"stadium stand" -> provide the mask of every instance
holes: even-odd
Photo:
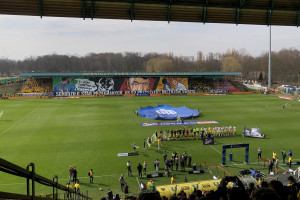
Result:
[[[200,78],[201,79],[195,78],[197,79],[191,79],[190,82],[190,88],[191,90],[195,90],[197,92],[209,92],[212,88],[212,81],[210,79]]]
[[[230,92],[240,92],[240,90],[234,86],[231,82],[226,79],[217,79],[213,82],[213,86],[215,90],[228,90]]]
[[[191,194],[187,194],[184,190],[179,191],[178,193],[174,193],[171,197],[161,196],[158,191],[152,192],[148,190],[143,190],[137,197],[133,196],[128,196],[124,198],[133,200],[137,199],[141,200],[141,199],[145,200],[149,199],[154,200],[193,200],[197,199],[204,200],[262,200],[298,200],[299,194],[299,183],[297,183],[293,176],[288,176],[287,180],[290,184],[285,185],[280,181],[274,179],[267,182],[263,180],[259,185],[249,184],[248,186],[244,186],[243,182],[236,176],[225,176],[221,181],[216,191],[204,191],[198,190],[195,187],[194,190]],[[229,182],[233,183],[234,187],[230,188],[226,186]],[[110,199],[108,198],[102,198],[105,199]]]
[[[15,83],[22,83],[26,81],[28,79],[24,78],[3,78],[5,79],[0,79],[0,86],[3,85],[7,85]]]
[[[22,88],[23,88],[27,79],[25,78],[8,78],[6,79],[1,79],[0,82],[0,93],[3,94],[18,94],[22,92]]]
[[[22,91],[24,93],[47,93],[52,92],[53,88],[52,82],[52,78],[38,78],[40,79],[33,78],[29,78],[24,87]]]
[[[28,179],[26,180],[27,189],[27,195],[23,194],[9,193],[0,191],[0,199],[34,199],[45,200],[58,199],[59,194],[57,190],[63,191],[67,193],[67,199],[79,199],[88,200],[93,199],[76,190],[65,186],[58,183],[58,177],[54,176],[53,180],[44,177],[39,175],[35,173],[35,167],[34,163],[30,163],[25,169],[19,166],[0,158],[0,171],[16,176]],[[53,188],[53,192],[51,197],[43,197],[36,194],[35,186],[37,183],[45,186]],[[31,186],[31,191],[29,190]],[[28,181],[31,180],[31,184],[30,181]]]

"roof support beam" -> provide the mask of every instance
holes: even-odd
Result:
[[[270,0],[270,9],[273,10],[274,8],[275,0]]]
[[[91,0],[91,20],[93,20],[94,16],[94,12],[95,8],[94,10],[95,5],[95,1],[93,0]]]
[[[240,17],[240,8],[236,8],[236,25],[240,24],[239,23]]]
[[[297,27],[298,28],[300,24],[300,10],[298,11],[297,12],[297,25],[296,23]]]
[[[207,23],[206,22],[207,14],[207,7],[205,6],[203,6],[203,24]]]
[[[42,18],[43,14],[43,0],[38,0],[39,4],[40,18]]]
[[[172,0],[169,0],[168,7],[168,16],[167,17],[168,23],[170,23],[171,17],[171,8]]]
[[[131,0],[130,5],[130,17],[131,23],[134,17],[134,0]]]
[[[203,24],[207,23],[206,22],[207,14],[207,10],[208,0],[205,0],[205,5],[203,5]]]
[[[271,20],[272,10],[268,9],[267,12],[267,26],[269,26],[271,22]]]
[[[270,0],[270,9],[267,10],[267,25],[269,26],[271,22],[271,16],[274,8],[275,0]]]
[[[85,17],[86,13],[85,11],[86,7],[86,0],[81,0],[82,6],[82,16],[84,21],[85,19],[86,15]]]

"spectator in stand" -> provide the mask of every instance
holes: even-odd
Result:
[[[149,187],[150,192],[155,192],[156,190],[156,188],[154,182],[152,181]]]
[[[151,180],[149,182],[148,180],[147,186],[146,184],[148,191],[150,188],[150,186],[152,182],[152,180]]]

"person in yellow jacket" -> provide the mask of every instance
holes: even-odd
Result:
[[[262,182],[261,178],[260,177],[257,183],[260,187],[261,186]]]
[[[147,184],[147,188],[149,191],[150,188],[151,183],[152,185],[152,180],[150,180]]]
[[[288,161],[289,166],[291,169],[292,157],[293,156],[289,156]]]
[[[161,145],[161,139],[159,137],[157,141],[158,141],[158,149],[160,149]]]
[[[88,174],[90,178],[90,183],[93,183],[93,173],[94,175],[93,169],[91,169]]]
[[[72,184],[71,186],[69,181],[66,186],[68,190],[67,193],[67,198],[71,197],[70,196],[70,192],[72,189]]]
[[[273,162],[274,164],[277,156],[277,155],[274,151],[273,153],[273,157],[272,155]]]
[[[80,185],[78,181],[77,181],[75,185],[74,184],[75,190],[76,192],[80,192]]]
[[[171,178],[171,184],[174,184],[175,182],[173,175]]]

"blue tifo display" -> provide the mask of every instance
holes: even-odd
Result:
[[[185,107],[174,107],[167,105],[159,105],[155,107],[148,106],[146,107],[140,107],[138,114],[142,117],[150,119],[158,119],[173,120],[177,120],[179,116],[180,118],[181,119],[185,119],[195,117],[199,115],[199,111],[197,110],[192,110],[184,106]]]

